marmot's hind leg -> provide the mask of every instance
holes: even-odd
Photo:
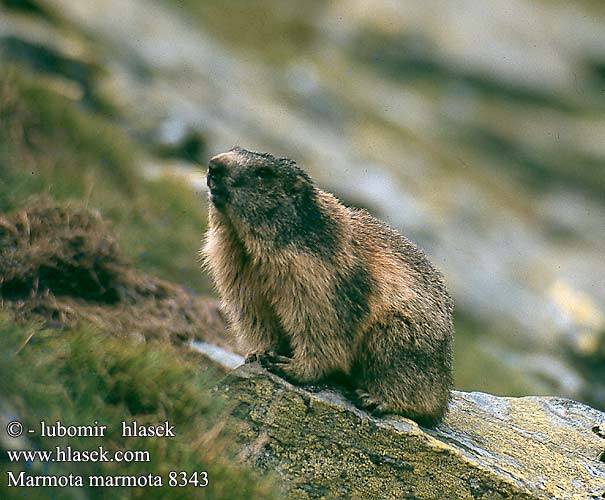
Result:
[[[394,317],[386,321],[376,325],[367,333],[364,352],[360,352],[352,373],[360,406],[378,414],[396,413],[411,418],[424,425],[431,426],[436,425],[443,417],[447,409],[451,379],[451,361],[448,340],[436,341],[432,339],[428,343],[426,337],[415,338],[416,333],[403,318]]]

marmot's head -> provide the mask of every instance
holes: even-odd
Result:
[[[286,158],[277,158],[267,153],[256,153],[239,148],[235,148],[227,152],[217,155],[210,160],[208,169],[207,180],[211,205],[237,229],[244,238],[251,237],[257,240],[279,246],[309,240],[314,234],[325,230],[325,219],[317,205],[316,191],[309,176],[291,160]]]
[[[210,195],[210,200],[219,211],[229,213],[234,212],[239,218],[249,214],[265,218],[272,218],[277,212],[295,204],[305,192],[312,190],[311,180],[305,172],[296,165],[294,161],[284,158],[277,158],[267,153],[255,153],[236,147],[229,151],[213,157],[209,163],[207,179]]]

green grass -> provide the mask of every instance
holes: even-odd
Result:
[[[199,196],[177,178],[143,179],[138,172],[144,155],[140,146],[131,140],[119,127],[117,122],[83,109],[78,104],[34,80],[32,76],[15,67],[0,74],[0,201],[0,212],[15,209],[28,195],[45,193],[58,200],[74,199],[84,201],[90,206],[99,209],[104,217],[112,222],[124,252],[138,267],[147,272],[182,284],[198,292],[210,291],[209,279],[200,272],[196,257],[206,222],[205,208]]]
[[[198,195],[176,178],[167,177],[159,181],[145,183],[145,195],[140,197],[133,207],[121,206],[112,218],[116,221],[115,229],[127,255],[134,256],[137,267],[145,271],[176,283],[185,285],[197,292],[209,293],[211,289],[211,284],[206,274],[202,273],[198,261],[198,252],[206,225],[206,207]]]
[[[34,324],[19,326],[14,324],[11,318],[0,310],[0,380],[0,397],[5,408],[10,408],[9,418],[18,418],[25,426],[38,429],[41,419],[50,424],[59,421],[66,425],[90,425],[96,421],[109,427],[106,437],[43,438],[37,433],[29,436],[31,449],[54,450],[55,446],[70,445],[73,449],[88,450],[102,446],[110,450],[148,450],[151,457],[151,463],[80,463],[35,465],[23,468],[23,464],[4,463],[3,469],[16,473],[25,469],[29,474],[126,475],[152,474],[165,476],[172,470],[192,472],[207,470],[210,484],[202,490],[180,488],[87,489],[86,493],[91,499],[116,498],[192,498],[219,499],[274,498],[271,481],[237,465],[230,450],[229,430],[223,429],[219,418],[223,403],[211,391],[219,376],[189,354],[164,343],[141,344],[108,336],[88,328],[59,332],[45,330]],[[121,436],[121,420],[150,424],[160,423],[167,419],[175,426],[176,438],[129,438]],[[7,488],[5,471],[0,488],[0,498],[53,498],[77,498],[63,490]]]

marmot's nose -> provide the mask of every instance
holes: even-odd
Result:
[[[208,168],[208,177],[211,177],[217,180],[225,176],[227,172],[227,166],[225,162],[221,161],[220,155],[212,158],[209,163]]]
[[[225,178],[228,173],[228,166],[223,153],[214,157],[209,161],[207,179],[207,184],[210,189],[213,190],[225,188]]]
[[[229,199],[229,194],[225,180],[228,175],[229,169],[229,156],[227,152],[214,157],[209,161],[207,179],[207,185],[209,189],[209,194],[211,202],[220,210],[224,208]]]

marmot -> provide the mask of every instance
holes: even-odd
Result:
[[[426,425],[436,425],[445,415],[452,383],[452,302],[441,276],[422,251],[396,231],[364,210],[347,208],[332,195],[317,188],[309,176],[290,159],[235,148],[210,159],[206,181],[209,188],[209,229],[201,252],[204,263],[214,280],[231,326],[257,359],[263,359],[275,370],[298,383],[313,383],[337,374],[344,375],[355,389],[361,406],[381,413],[399,413]]]

